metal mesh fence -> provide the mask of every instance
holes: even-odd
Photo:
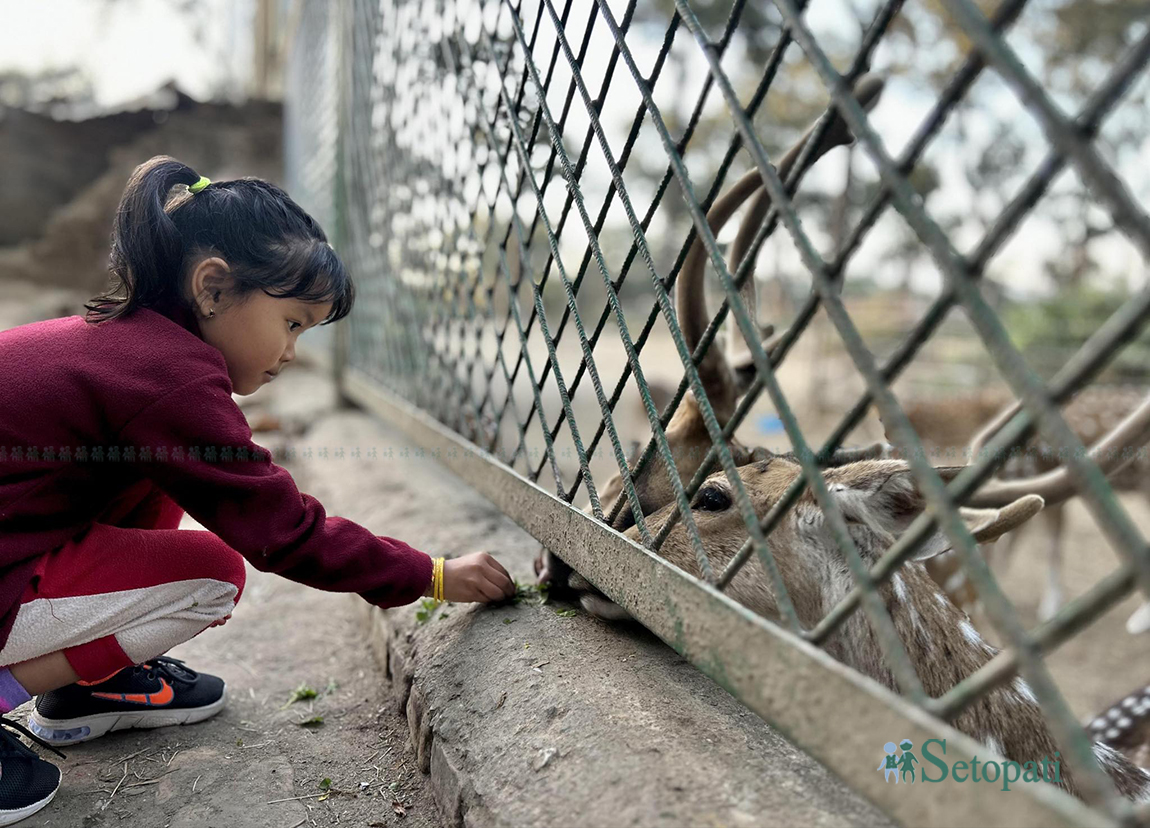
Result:
[[[1118,794],[1042,658],[1136,589],[1150,597],[1150,555],[1145,540],[1058,409],[1138,336],[1150,305],[1150,290],[1141,287],[1047,380],[1034,371],[984,294],[983,275],[1067,167],[1085,186],[1091,202],[1143,258],[1150,250],[1150,219],[1096,138],[1150,59],[1150,36],[1139,32],[1067,115],[1009,40],[1026,0],[1003,0],[987,16],[968,0],[946,0],[919,13],[947,24],[963,50],[944,68],[939,90],[896,156],[873,125],[866,73],[908,24],[901,0],[854,6],[858,31],[821,25],[815,0],[776,0],[770,9],[739,1],[719,4],[480,0],[426,3],[358,0],[344,4],[305,1],[287,75],[288,187],[330,232],[357,277],[358,305],[349,322],[348,370],[429,415],[540,489],[606,523],[720,591],[736,592],[740,577],[758,579],[772,596],[779,624],[804,641],[823,646],[860,613],[876,634],[892,687],[930,714],[951,722],[1021,674],[1095,819],[1132,820],[1132,803]],[[1027,630],[957,508],[1035,433],[1061,450],[1076,490],[1123,563],[1046,623]],[[960,243],[927,208],[914,174],[976,85],[990,73],[1034,123],[1045,152],[976,241]],[[939,475],[890,388],[956,308],[962,312],[998,376],[1024,404],[959,474]],[[1007,646],[941,695],[924,689],[920,660],[879,591],[941,530]],[[843,446],[873,409],[907,462],[926,506],[876,562],[860,551],[827,467],[844,468]],[[891,352],[876,356],[843,299],[851,268],[893,215],[941,278],[937,296]],[[786,391],[786,371],[818,319],[833,331],[862,387],[824,439],[816,440]],[[785,559],[796,544],[785,523],[806,502],[825,518],[853,587],[815,623],[807,623]],[[809,286],[784,329],[763,331],[754,297],[754,261],[780,235]],[[855,162],[872,170],[871,186],[854,208],[800,216],[821,202],[797,189],[804,175],[817,195],[841,188],[841,175],[820,173],[814,162],[852,136]],[[774,413],[801,471],[776,491],[765,483],[773,456],[737,438],[763,405]],[[724,190],[762,193],[729,249],[708,217],[730,209]],[[780,121],[787,101],[802,100],[813,127],[783,162]],[[713,512],[716,486],[728,521],[721,530]],[[628,610],[631,595],[610,594]]]

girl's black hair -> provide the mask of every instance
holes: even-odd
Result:
[[[280,188],[253,176],[211,184],[195,194],[183,188],[172,194],[175,185],[193,185],[201,176],[187,165],[161,154],[138,166],[129,179],[114,220],[109,265],[112,281],[110,288],[85,305],[87,322],[95,324],[131,314],[138,308],[190,306],[181,294],[186,269],[202,255],[218,255],[228,263],[234,282],[234,297],[239,300],[259,290],[278,298],[297,298],[305,302],[332,303],[332,310],[322,324],[338,321],[350,313],[356,293],[349,274],[318,224]]]

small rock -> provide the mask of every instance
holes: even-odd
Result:
[[[557,752],[555,749],[551,748],[541,749],[533,763],[533,770],[538,771],[546,767]]]

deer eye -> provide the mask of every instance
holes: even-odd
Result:
[[[696,510],[717,512],[725,510],[731,506],[731,500],[726,491],[719,487],[714,485],[705,487],[699,491],[693,506]]]

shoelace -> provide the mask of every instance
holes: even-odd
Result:
[[[11,728],[26,736],[36,743],[50,750],[62,758],[66,758],[65,754],[56,749],[55,747],[38,737],[19,723],[0,714],[0,726]]]
[[[186,667],[184,660],[166,656],[160,656],[155,658],[149,659],[144,663],[150,666],[145,668],[145,664],[137,665],[133,668],[134,672],[146,671],[148,678],[153,679],[157,677],[157,673],[162,672],[176,678],[188,681],[193,681],[199,676],[196,670]]]

